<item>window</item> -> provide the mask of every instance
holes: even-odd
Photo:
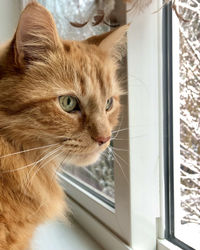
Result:
[[[100,160],[96,163],[90,166],[82,168],[82,167],[69,166],[65,165],[63,167],[64,169],[63,174],[64,174],[70,179],[78,183],[79,181],[79,185],[82,184],[82,187],[90,192],[109,205],[114,208],[115,206],[115,198],[114,167],[114,153],[111,145],[102,155]]]
[[[18,20],[20,13],[20,7],[18,1],[13,1],[7,0],[9,1],[1,1],[0,16],[0,44],[4,43],[5,42],[12,37],[15,31]]]
[[[200,245],[200,184],[200,115],[200,104],[199,100],[200,96],[200,87],[199,82],[200,78],[199,59],[199,46],[200,26],[199,11],[200,1],[187,1],[181,0],[176,3],[175,11],[172,15],[172,11],[169,5],[164,11],[164,37],[165,59],[164,64],[167,69],[164,73],[165,85],[164,93],[165,99],[165,139],[166,187],[166,204],[167,208],[166,219],[166,237],[176,244],[184,249],[199,249]]]

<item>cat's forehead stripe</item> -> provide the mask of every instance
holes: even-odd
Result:
[[[81,58],[78,65],[76,65],[76,68],[74,80],[74,84],[75,90],[83,96],[89,95],[87,96],[89,96],[94,94],[104,96],[108,95],[109,92],[111,92],[111,85],[110,78],[105,70],[100,64],[101,63],[91,57],[88,56],[83,59]]]
[[[82,95],[85,95],[86,93],[86,82],[84,77],[80,76],[80,86]]]
[[[102,73],[101,69],[97,68],[96,70],[96,74],[97,80],[99,87],[100,90],[102,95],[105,96],[106,94],[106,90],[108,90],[105,85],[106,83],[104,79],[103,72]]]

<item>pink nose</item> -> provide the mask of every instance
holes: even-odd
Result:
[[[101,145],[105,143],[110,140],[110,136],[108,137],[100,137],[92,138],[97,142],[98,142],[99,145]]]

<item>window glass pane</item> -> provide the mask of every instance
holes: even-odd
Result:
[[[65,39],[76,40],[82,40],[88,38],[89,36],[99,34],[103,32],[109,31],[110,27],[102,22],[98,25],[94,26],[90,24],[93,22],[93,18],[97,12],[100,6],[96,3],[99,1],[91,0],[72,0],[74,1],[66,0],[38,0],[38,2],[45,6],[52,14],[54,17],[58,31],[60,36]],[[79,25],[83,27],[80,28],[76,27]]]
[[[99,197],[103,196],[103,200],[105,201],[104,197],[112,202],[114,202],[114,157],[111,151],[111,149],[108,149],[107,151],[103,153],[100,160],[97,163],[87,167],[81,167],[67,166],[65,165],[64,167],[67,172],[67,173],[71,175],[77,179],[82,181],[89,185],[92,189],[100,194],[101,195],[97,197]]]
[[[200,68],[199,64],[200,56],[200,0],[180,0],[176,1],[177,7],[177,13],[174,13],[173,24],[173,92],[174,119],[174,195],[175,221],[175,237],[187,244],[195,249],[200,249]],[[176,16],[179,15],[179,20]]]
[[[101,8],[107,11],[107,12],[111,11],[114,6],[113,4],[102,5],[98,4],[102,2],[102,1],[88,0],[76,0],[72,1],[68,0],[39,0],[39,2],[47,8],[53,15],[55,19],[58,31],[61,37],[65,39],[74,40],[83,40],[93,35],[96,35],[110,30],[110,26],[109,26],[102,22],[100,24],[93,26],[91,22],[94,22],[93,16],[98,13]],[[107,151],[103,153],[99,161],[95,164],[91,166],[84,168],[80,168],[72,166],[68,166],[65,164],[63,166],[68,176],[72,178],[77,181],[78,180],[82,186],[89,190],[100,198],[105,201],[107,200],[112,202],[108,204],[114,203],[114,160],[111,146]],[[81,28],[76,26],[83,26]]]

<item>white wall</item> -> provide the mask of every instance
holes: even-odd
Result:
[[[21,0],[0,0],[0,43],[4,42],[9,39],[11,39],[14,33],[17,26],[18,20],[20,14],[21,4]]]

